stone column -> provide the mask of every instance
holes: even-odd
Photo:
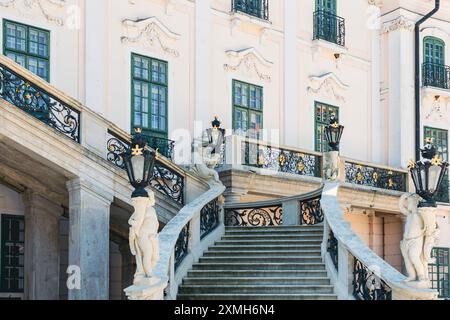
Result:
[[[69,288],[69,300],[105,300],[109,299],[109,251],[110,207],[113,200],[113,195],[107,192],[98,185],[93,185],[81,179],[76,179],[66,183],[69,193],[69,215],[70,219],[69,234],[69,267],[80,270],[79,277],[80,275],[79,287],[74,289]]]
[[[59,279],[60,275],[59,270],[59,223],[63,210],[62,206],[44,198],[33,191],[26,191],[23,197],[25,206],[25,299],[30,300],[59,300]]]

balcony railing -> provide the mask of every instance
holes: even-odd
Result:
[[[269,6],[268,4],[269,0],[232,0],[232,11],[237,12],[241,12],[265,20],[269,20]]]
[[[73,107],[67,103],[51,94],[41,86],[26,78],[20,75],[4,64],[0,62],[0,97],[29,114],[73,140],[80,144],[80,111]]]
[[[148,145],[153,149],[158,151],[158,153],[171,160],[173,160],[173,157],[175,142],[171,140],[163,138],[149,136],[147,137],[148,141]]]
[[[341,46],[345,46],[345,19],[341,17],[335,15],[329,12],[321,10],[319,10],[314,13],[314,40],[324,40]]]
[[[429,63],[423,63],[423,86],[428,87],[433,87],[445,89],[450,89],[450,66],[443,65],[439,64]]]

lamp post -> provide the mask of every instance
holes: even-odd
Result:
[[[323,160],[323,176],[325,180],[333,181],[338,180],[339,176],[340,156],[339,158],[340,143],[344,130],[344,126],[340,125],[334,113],[331,117],[330,124],[326,126],[324,131],[326,140],[328,144],[330,151],[324,153]]]
[[[147,148],[147,138],[143,135],[141,129],[136,129],[136,135],[132,137],[131,147],[126,150],[121,156],[123,160],[130,184],[135,188],[131,196],[131,201],[135,210],[129,221],[129,244],[132,255],[135,256],[137,269],[134,277],[133,286],[124,290],[130,300],[163,300],[163,291],[167,284],[167,279],[162,279],[152,273],[159,260],[159,240],[158,236],[159,224],[155,208],[155,196],[153,192],[145,190],[150,184],[156,157],[156,152]]]
[[[400,202],[400,210],[406,217],[403,240],[401,243],[401,249],[408,277],[406,281],[410,286],[421,288],[431,288],[432,286],[429,275],[428,268],[429,264],[435,262],[431,254],[434,247],[439,236],[439,230],[436,219],[436,214],[437,206],[435,198],[439,190],[449,165],[438,157],[436,148],[432,143],[432,139],[427,139],[427,143],[424,149],[420,149],[423,159],[415,162],[411,160],[408,167],[416,190],[416,194],[406,194],[401,197]]]

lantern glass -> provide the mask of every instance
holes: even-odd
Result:
[[[141,155],[135,155],[137,156],[132,156],[131,160],[131,164],[134,175],[134,178],[136,183],[140,183],[144,181],[145,175],[144,171],[145,163],[145,157]]]
[[[428,181],[429,189],[431,193],[434,193],[438,191],[440,177],[441,171],[441,167],[439,166],[431,166],[429,170],[429,174]]]

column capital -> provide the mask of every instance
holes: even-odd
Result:
[[[82,190],[98,198],[106,203],[112,203],[114,199],[114,195],[112,191],[108,190],[99,184],[94,184],[90,181],[85,179],[80,178],[76,178],[66,182],[66,186],[70,194],[71,193],[76,192]]]
[[[34,210],[39,210],[47,212],[57,216],[57,217],[61,217],[64,211],[62,205],[49,199],[37,192],[30,189],[27,189],[22,195],[25,207],[30,208]]]

